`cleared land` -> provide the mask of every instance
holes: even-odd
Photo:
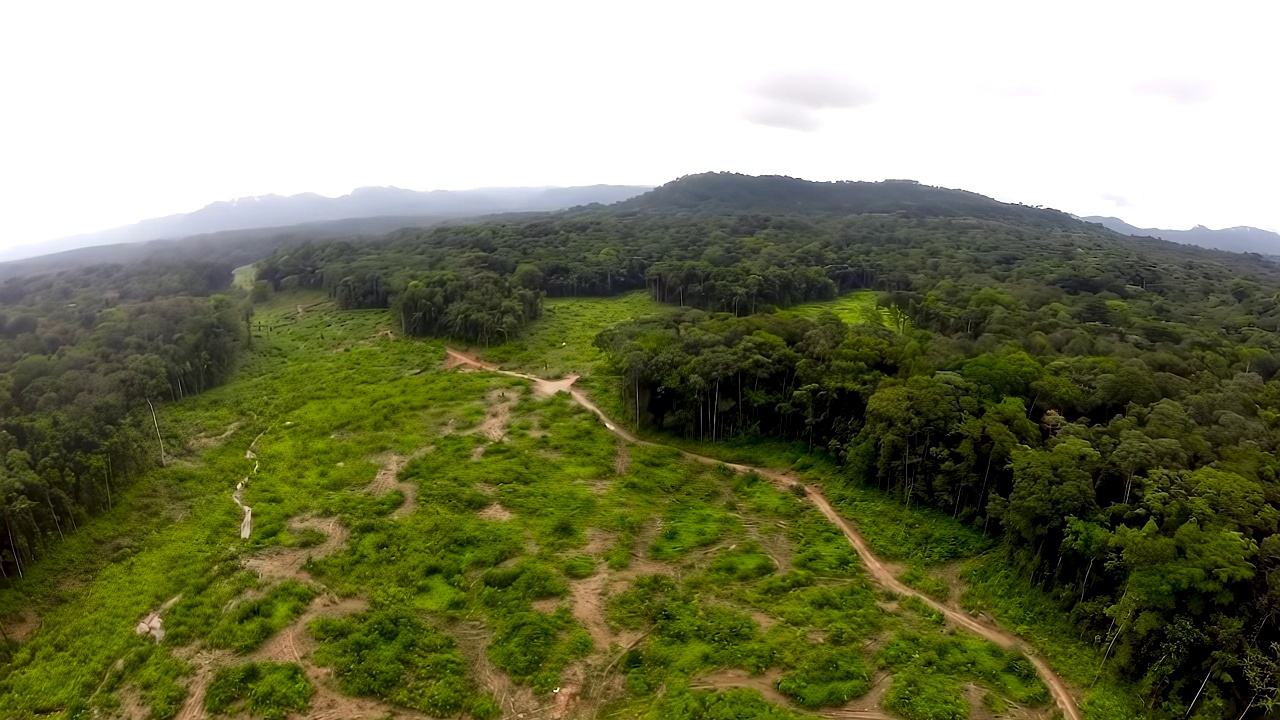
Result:
[[[951,628],[966,616],[871,573],[842,528],[770,473],[729,466],[645,443],[627,444],[625,431],[580,405],[586,396],[568,386],[456,367],[440,344],[393,339],[385,312],[336,312],[322,297],[292,293],[259,312],[256,353],[232,384],[165,409],[160,421],[168,445],[187,448],[172,465],[133,485],[110,512],[60,546],[18,587],[0,594],[0,615],[38,626],[15,647],[0,679],[0,714],[16,717],[97,712],[104,717],[199,717],[215,712],[279,718],[291,711],[310,717],[509,717],[789,717],[936,718],[1049,717],[1051,696],[1024,655]],[[633,309],[616,303],[592,312],[573,321],[581,337]],[[241,541],[239,511],[227,496],[245,476],[244,502],[255,509],[252,533]],[[134,627],[157,612],[166,631],[161,642]],[[547,347],[564,327],[549,322],[529,340]],[[562,368],[592,361],[586,351],[565,349]]]

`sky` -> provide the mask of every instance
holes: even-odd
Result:
[[[1280,230],[1280,47],[1278,2],[789,2],[350,2],[55,2],[0,3],[0,247],[20,245],[196,209],[214,201],[269,193],[341,195],[359,186],[388,185],[421,190],[525,185],[660,184],[683,175],[714,170],[832,180],[910,179],[1085,215],[1115,215],[1141,227],[1254,226]]]

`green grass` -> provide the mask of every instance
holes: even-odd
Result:
[[[877,296],[873,290],[852,291],[833,300],[802,304],[780,311],[778,313],[796,317],[815,317],[824,312],[831,312],[845,322],[852,325],[865,324],[880,324],[886,327],[893,327],[887,310],[877,306]]]
[[[231,715],[242,709],[252,715],[268,720],[282,720],[292,713],[306,712],[315,691],[301,667],[293,663],[275,663],[263,662],[224,667],[215,674],[206,692],[204,704],[206,711],[216,715]]]
[[[604,356],[594,345],[595,335],[611,325],[667,311],[665,307],[654,302],[646,291],[635,291],[610,298],[552,298],[544,301],[543,315],[518,339],[483,350],[483,358],[504,367],[554,378],[569,373],[588,374]]]

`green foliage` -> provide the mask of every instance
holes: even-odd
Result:
[[[969,707],[961,692],[962,682],[975,680],[1023,705],[1040,706],[1049,700],[1048,691],[1039,681],[1030,662],[1017,653],[1007,652],[987,642],[965,635],[925,635],[906,633],[893,638],[878,654],[876,663],[892,672],[893,680],[885,699],[885,708],[912,720],[962,720],[968,717]]]
[[[492,698],[479,692],[471,678],[464,658],[453,639],[403,611],[380,610],[353,617],[316,619],[309,629],[319,642],[314,658],[318,664],[332,666],[342,691],[350,695],[375,697],[441,717],[467,712],[482,720],[492,717]]]
[[[898,577],[902,582],[925,593],[936,600],[946,602],[950,595],[950,589],[945,580],[932,575],[918,564],[912,564]]]
[[[287,581],[270,588],[263,597],[239,602],[232,606],[208,635],[208,641],[212,646],[229,648],[238,652],[246,652],[260,646],[266,639],[286,626],[300,615],[317,593],[312,587],[293,581]]]
[[[783,676],[777,683],[777,689],[804,708],[834,707],[841,706],[866,693],[871,687],[870,673],[858,647],[819,645],[806,648],[799,659],[795,670]]]
[[[206,691],[204,704],[207,711],[214,714],[232,714],[242,707],[250,714],[269,720],[282,720],[292,713],[306,712],[315,691],[301,667],[294,663],[281,663],[261,662],[231,666],[220,669],[213,677]]]
[[[667,694],[657,703],[647,716],[656,720],[737,720],[745,718],[756,720],[797,720],[805,716],[770,704],[756,690],[744,689],[730,689],[718,692],[700,692],[678,691]]]
[[[565,559],[562,565],[562,570],[567,577],[577,579],[588,578],[596,572],[597,561],[592,557],[588,555],[575,555]]]
[[[518,612],[505,617],[501,620],[494,638],[488,649],[489,659],[498,667],[506,671],[516,683],[529,685],[539,692],[548,692],[558,686],[561,672],[569,663],[589,653],[592,648],[591,638],[572,619],[563,608],[550,616],[537,612]]]

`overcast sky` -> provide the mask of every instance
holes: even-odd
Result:
[[[212,201],[267,193],[340,195],[360,185],[392,185],[421,190],[521,185],[658,184],[682,175],[710,170],[789,175],[819,180],[907,178],[1081,214],[1117,215],[1141,227],[1254,225],[1280,230],[1280,118],[1280,3],[1071,2],[1067,3],[770,2],[399,3],[219,2],[107,3],[5,2],[0,14],[0,246],[17,245],[198,208]]]

